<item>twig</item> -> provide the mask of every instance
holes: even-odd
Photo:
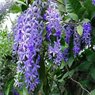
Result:
[[[91,95],[89,91],[83,87],[81,83],[77,81],[72,78],[70,78],[71,80],[77,84],[85,91],[90,95]]]
[[[82,89],[88,93],[90,95],[91,95],[89,91],[83,87],[81,83],[75,80],[69,75],[71,80],[80,86],[81,88]],[[69,71],[68,67],[66,66],[67,71]]]

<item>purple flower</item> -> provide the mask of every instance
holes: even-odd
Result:
[[[91,44],[91,24],[89,23],[84,23],[83,26],[83,30],[82,39],[82,43],[86,45],[86,46],[90,46]]]
[[[95,5],[95,0],[92,0],[92,4]]]
[[[19,95],[19,94],[16,89],[13,88],[12,91],[13,95]]]
[[[49,59],[52,60],[53,60],[54,63],[58,65],[60,65],[61,61],[62,63],[63,55],[61,49],[61,47],[60,40],[57,40],[56,43],[55,41],[53,45],[55,46],[53,46],[49,45],[48,50]]]
[[[66,48],[63,52],[63,59],[66,63],[68,61],[69,53],[69,48]]]
[[[74,38],[73,42],[74,46],[73,48],[74,56],[76,57],[79,53],[81,49],[81,45],[80,41],[81,43],[81,38],[79,34],[75,31],[74,34]]]
[[[63,59],[63,55],[61,51],[56,54],[56,58],[54,59],[54,63],[58,65],[60,65],[60,63],[61,63]]]
[[[88,23],[83,23],[83,30],[89,32],[91,32],[91,25],[88,21]]]
[[[54,5],[52,6],[51,7],[51,3],[50,1],[48,9],[46,10],[46,14],[44,14],[44,19],[47,21],[46,26],[47,34],[47,38],[50,39],[50,36],[53,35],[59,37],[61,37],[62,31],[61,19],[62,19],[60,14],[57,8],[56,9]],[[55,4],[54,1],[53,3]],[[52,32],[55,31],[54,33]]]
[[[34,91],[37,86],[39,83],[40,82],[39,79],[38,69],[40,68],[39,64],[40,60],[40,50],[42,45],[43,37],[42,39],[42,34],[44,27],[43,28],[43,23],[41,15],[41,10],[38,4],[38,3],[42,4],[39,2],[35,1],[32,6],[31,6],[23,13],[22,13],[18,19],[17,24],[14,28],[14,44],[13,48],[15,52],[15,54],[16,52],[18,56],[18,60],[22,63],[21,67],[19,64],[21,63],[18,63],[17,70],[17,77],[20,74],[22,77],[19,79],[17,79],[15,85],[17,82],[19,86],[22,85],[22,84],[19,85],[19,80],[20,81],[25,82],[26,86],[27,87],[29,91]]]
[[[65,40],[68,45],[70,44],[71,38],[74,32],[74,26],[67,24],[69,25],[65,25],[64,27],[65,35]]]

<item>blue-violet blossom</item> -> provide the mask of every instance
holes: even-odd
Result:
[[[24,76],[20,78],[20,81],[22,78],[22,83],[24,80],[26,87],[27,87],[29,91],[34,91],[36,87],[39,83],[39,78],[38,69],[40,68],[39,64],[40,58],[40,54],[39,54],[43,39],[42,36],[43,28],[43,24],[41,14],[41,10],[39,6],[36,2],[37,0],[23,13],[22,13],[18,19],[17,24],[14,29],[14,44],[13,49],[18,56],[18,61],[22,63],[21,68],[19,64],[18,63],[17,72],[18,72],[22,74]],[[17,86],[21,86],[19,84],[19,80],[17,81],[15,78],[16,82],[15,84],[18,83]]]
[[[79,34],[78,35],[77,31],[75,31],[73,37],[74,37],[73,40],[74,38],[73,43],[74,47],[73,48],[74,56],[76,57],[79,53],[81,49],[81,38]]]
[[[86,46],[90,46],[91,44],[91,25],[88,21],[88,23],[83,23],[83,30],[82,39],[82,43],[86,45]]]
[[[50,1],[49,4],[48,9],[47,9],[45,14],[44,15],[44,19],[47,21],[46,24],[47,37],[49,40],[51,35],[59,37],[61,37],[62,31],[62,27],[61,22],[62,18],[59,11],[58,10],[56,6],[57,6],[55,2]],[[54,34],[53,32],[54,30]]]
[[[92,3],[95,7],[95,0],[92,0]]]
[[[49,59],[52,60],[53,60],[53,61],[56,65],[60,65],[61,61],[62,63],[63,56],[61,48],[61,45],[60,40],[56,40],[58,41],[55,41],[53,45],[55,46],[49,45],[48,50]]]
[[[71,38],[73,36],[74,32],[74,26],[70,24],[64,26],[65,36],[65,40],[68,45],[70,44]]]

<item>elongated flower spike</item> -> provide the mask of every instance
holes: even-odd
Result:
[[[38,0],[37,0],[31,5],[30,5],[28,9],[23,13],[22,13],[18,19],[17,24],[14,29],[14,48],[13,48],[15,52],[18,56],[18,61],[22,63],[21,67],[19,62],[17,65],[18,65],[17,68],[17,72],[18,76],[20,74],[23,76],[19,79],[23,81],[26,86],[30,92],[35,90],[35,89],[39,83],[40,82],[39,78],[38,69],[40,68],[39,64],[40,60],[40,54],[39,54],[42,44],[43,39],[42,37],[42,33],[44,28],[43,26],[43,22],[41,14],[41,10],[39,6],[40,6],[41,2]],[[23,83],[21,84],[19,84],[19,80],[17,79],[15,79],[15,85],[21,86]],[[17,82],[18,84],[16,84]]]
[[[57,8],[57,4],[51,1],[49,1],[49,5],[46,11],[46,14],[44,14],[44,18],[47,22],[46,26],[47,34],[47,38],[50,39],[50,36],[53,35],[57,37],[61,37],[62,31],[62,27],[61,22],[62,18],[58,9]],[[55,31],[54,33],[52,32]]]
[[[61,61],[62,61],[63,57],[62,53],[60,40],[62,35],[62,27],[61,22],[62,18],[59,11],[57,7],[58,7],[56,2],[53,2],[53,0],[49,0],[49,5],[44,16],[45,21],[46,19],[46,24],[47,38],[51,43],[48,45],[48,51],[49,59],[54,61],[52,62],[56,64],[56,65],[60,65]],[[56,39],[57,40],[52,43],[51,40],[51,36],[54,36]]]
[[[74,56],[76,57],[79,53],[81,49],[81,38],[79,34],[75,31],[74,33],[74,37],[73,40],[74,38],[73,42],[74,46],[73,48]]]
[[[88,23],[83,23],[83,29],[82,42],[85,46],[90,46],[91,44],[91,25],[88,21]]]

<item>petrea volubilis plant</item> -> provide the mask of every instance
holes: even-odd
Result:
[[[30,95],[86,95],[90,94],[91,89],[95,89],[95,86],[92,86],[94,81],[91,81],[90,77],[92,77],[95,81],[94,73],[92,72],[95,72],[94,68],[95,66],[93,65],[95,61],[93,59],[95,55],[92,43],[95,43],[93,39],[94,39],[95,35],[91,35],[94,34],[94,27],[92,27],[92,22],[90,21],[92,18],[94,14],[95,9],[89,9],[90,4],[93,8],[94,0],[93,1],[85,0],[87,1],[78,0],[72,1],[74,0],[47,0],[45,3],[44,0],[34,0],[24,12],[23,11],[19,17],[13,30],[14,32],[14,36],[13,53],[16,55],[17,59],[17,73],[15,76],[15,86],[20,88],[20,91],[23,87],[27,89]],[[83,15],[80,13],[83,12]],[[86,77],[83,76],[85,75]]]

